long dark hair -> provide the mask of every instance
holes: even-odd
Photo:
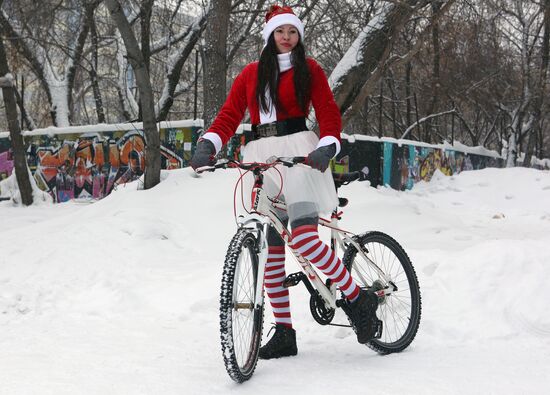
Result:
[[[273,33],[269,37],[266,47],[263,50],[260,57],[258,68],[258,81],[256,93],[260,108],[267,112],[269,111],[268,103],[265,97],[266,88],[269,88],[271,102],[275,104],[275,108],[284,111],[278,97],[278,85],[280,72],[277,55],[278,54]],[[297,100],[301,109],[306,112],[308,107],[310,90],[310,74],[306,59],[304,46],[300,40],[291,53],[291,61],[294,71],[293,81]]]

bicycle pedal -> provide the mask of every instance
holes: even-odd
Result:
[[[342,308],[344,311],[348,311],[349,313],[349,303],[347,300],[343,299],[337,299],[335,303],[338,308]]]
[[[306,275],[302,272],[298,272],[290,274],[289,274],[285,279],[282,284],[283,287],[286,288],[292,287],[297,285],[302,281],[304,280],[305,276]]]

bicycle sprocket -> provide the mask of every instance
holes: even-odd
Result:
[[[316,322],[322,325],[329,325],[332,321],[335,315],[335,309],[330,308],[326,308],[320,297],[321,296],[317,296],[311,295],[309,304],[311,313]]]

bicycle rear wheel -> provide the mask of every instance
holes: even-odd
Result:
[[[263,305],[257,309],[254,302],[256,289],[258,265],[258,257],[256,245],[256,237],[246,227],[237,231],[230,244],[226,255],[222,278],[220,298],[220,333],[223,359],[228,373],[233,380],[240,383],[250,379],[256,367],[262,334],[263,322]]]
[[[383,329],[381,338],[368,341],[367,346],[381,354],[400,352],[410,345],[417,333],[421,315],[421,296],[416,273],[408,256],[402,247],[392,238],[388,235],[380,232],[368,232],[353,238],[361,247],[367,259],[351,244],[346,250],[343,259],[343,263],[361,288],[372,288],[379,290],[388,286],[397,288],[394,292],[379,299],[379,305],[377,313],[378,318],[383,321]],[[384,272],[389,282],[385,281],[373,267],[373,263]]]

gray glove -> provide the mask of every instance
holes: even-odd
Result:
[[[200,167],[207,166],[213,166],[216,162],[215,158],[216,150],[214,144],[210,140],[202,139],[198,141],[195,152],[190,162],[191,167],[195,170]]]
[[[336,153],[336,143],[331,144],[326,146],[322,146],[318,148],[313,151],[308,155],[306,163],[311,167],[320,171],[323,172],[328,168],[330,160],[333,158]]]

